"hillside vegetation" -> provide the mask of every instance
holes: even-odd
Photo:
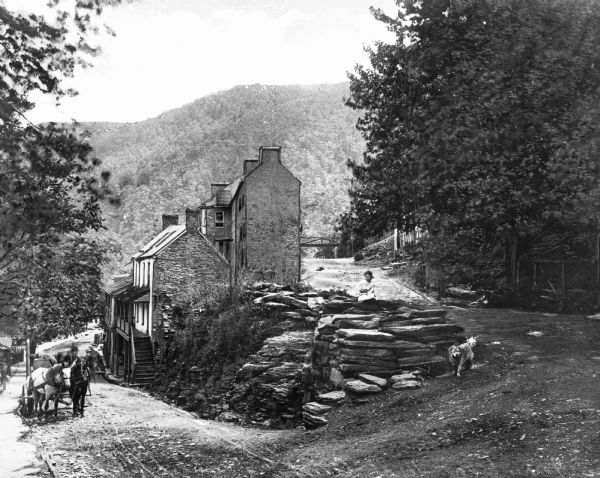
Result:
[[[81,125],[91,133],[91,142],[105,169],[112,171],[111,181],[122,202],[118,207],[107,205],[103,209],[108,230],[103,233],[108,239],[121,245],[124,259],[130,255],[160,228],[160,213],[183,213],[186,207],[198,206],[208,196],[210,183],[232,180],[240,174],[243,160],[256,158],[260,145],[282,145],[282,160],[302,182],[302,203],[304,232],[311,234],[326,234],[332,232],[335,219],[348,202],[349,173],[346,160],[361,161],[364,143],[355,127],[358,114],[345,106],[344,99],[348,91],[348,83],[332,85],[298,86],[241,86],[205,97],[152,119],[132,124],[88,123]]]

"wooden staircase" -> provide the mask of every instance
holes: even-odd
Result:
[[[154,365],[151,340],[147,335],[139,335],[134,336],[135,346],[135,357],[136,363],[134,379],[134,383],[137,385],[147,385],[152,381],[154,374]]]

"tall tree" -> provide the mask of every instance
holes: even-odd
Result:
[[[515,281],[517,260],[546,235],[594,221],[598,205],[595,172],[597,161],[598,90],[600,83],[600,4],[594,0],[434,0],[426,2],[405,2],[395,19],[376,9],[373,14],[397,34],[395,44],[377,44],[370,52],[371,68],[358,66],[351,78],[350,106],[365,111],[358,124],[368,144],[364,165],[352,164],[358,186],[351,193],[359,231],[381,231],[394,226],[408,231],[419,225],[430,233],[424,253],[455,279],[488,280],[499,266],[512,285]]]
[[[98,0],[51,1],[47,3],[56,15],[50,20],[42,16],[9,11],[0,0],[0,276],[0,328],[14,330],[22,316],[31,304],[32,282],[36,269],[46,266],[47,254],[69,233],[81,234],[89,230],[98,230],[102,225],[99,201],[107,192],[108,172],[98,175],[95,171],[100,161],[91,156],[91,148],[84,138],[77,136],[74,129],[55,125],[32,125],[27,118],[27,111],[34,107],[30,94],[37,92],[55,96],[57,100],[74,92],[63,87],[63,79],[73,76],[76,66],[88,66],[90,58],[99,52],[87,39],[98,31],[95,19],[105,4],[119,2]]]

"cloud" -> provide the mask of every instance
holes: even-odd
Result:
[[[104,21],[117,32],[117,37],[101,37],[103,54],[94,60],[94,68],[79,71],[69,85],[80,91],[77,97],[63,100],[62,106],[57,110],[52,99],[34,98],[39,106],[29,115],[34,121],[67,120],[74,118],[80,121],[134,121],[151,117],[207,94],[241,84],[302,84],[346,81],[346,73],[357,62],[365,63],[363,46],[379,39],[391,39],[390,33],[370,16],[364,2],[291,2],[287,8],[280,8],[273,2],[253,0],[251,7],[236,1],[206,2],[145,0],[107,9]],[[378,5],[387,9],[394,6],[393,0],[380,0]]]

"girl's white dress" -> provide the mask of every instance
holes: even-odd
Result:
[[[361,302],[369,300],[375,300],[375,289],[373,281],[369,282],[363,279],[358,285],[356,289],[356,293],[358,297],[358,301]]]

